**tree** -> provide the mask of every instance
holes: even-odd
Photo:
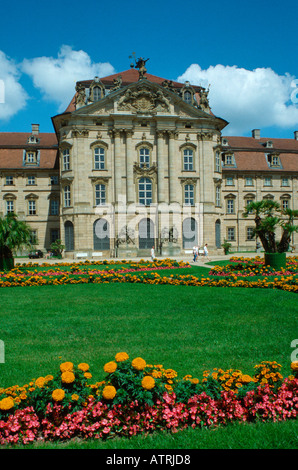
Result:
[[[5,269],[9,270],[14,267],[14,254],[15,250],[25,247],[31,247],[31,228],[23,221],[18,220],[17,215],[13,213],[9,213],[5,216],[0,218],[0,271]]]
[[[52,250],[53,254],[59,258],[62,258],[62,253],[65,247],[62,243],[61,240],[57,239],[56,241],[51,244],[50,249]]]
[[[294,232],[298,232],[298,226],[294,224],[294,220],[298,217],[298,210],[285,209],[283,210],[278,202],[271,200],[261,200],[263,201],[250,202],[247,206],[243,214],[244,218],[252,214],[254,215],[255,227],[254,232],[259,238],[266,253],[283,253],[287,251],[291,240],[291,236]],[[279,243],[276,239],[276,231],[278,227],[281,227],[282,233]]]

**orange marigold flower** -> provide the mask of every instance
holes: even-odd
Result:
[[[104,366],[104,371],[107,373],[111,373],[115,372],[115,371],[117,368],[117,363],[115,361],[111,361],[107,363]]]
[[[115,359],[117,362],[121,362],[127,360],[129,357],[127,353],[125,352],[121,352],[116,354]]]
[[[52,393],[52,397],[54,401],[62,401],[64,399],[65,395],[65,394],[64,390],[60,389],[55,389]]]
[[[67,371],[62,373],[61,378],[62,382],[67,384],[72,383],[75,381],[75,377],[74,373],[70,371]]]
[[[147,390],[151,390],[155,385],[155,381],[153,377],[149,376],[145,376],[142,380],[142,382],[141,383],[143,388]]]
[[[8,410],[14,407],[14,401],[12,397],[5,397],[7,398],[3,398],[0,402],[0,409],[3,410]]]
[[[92,374],[89,372],[85,372],[84,375],[85,378],[88,379],[92,378]]]
[[[35,381],[35,385],[39,388],[42,388],[47,381],[44,377],[40,377]]]
[[[73,369],[73,363],[71,362],[65,362],[60,365],[60,370],[61,372],[72,371]]]
[[[105,398],[107,400],[112,400],[115,396],[117,392],[114,386],[109,386],[109,385],[105,387],[104,386],[103,393],[103,398]]]
[[[78,369],[84,372],[87,372],[89,369],[89,365],[86,363],[81,363],[78,365]]]
[[[298,371],[298,361],[295,361],[291,363],[291,369],[294,371]]]
[[[132,367],[137,370],[143,370],[146,366],[146,361],[140,357],[136,357],[132,362]]]

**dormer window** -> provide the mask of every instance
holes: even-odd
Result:
[[[228,145],[228,140],[226,138],[222,138],[221,141],[222,146],[228,146],[229,144]]]
[[[266,148],[273,148],[273,142],[269,140],[269,141],[266,142],[265,145]]]
[[[38,165],[39,163],[39,150],[27,149],[29,150],[24,150],[23,161],[24,165]]]
[[[267,153],[266,158],[268,165],[270,168],[281,167],[281,164],[279,155],[275,154],[268,154]]]
[[[191,105],[194,104],[195,98],[194,99],[195,93],[195,92],[188,81],[187,81],[183,87],[181,91],[182,98],[184,102]]]
[[[185,91],[184,94],[183,98],[186,103],[191,104],[192,102],[192,95],[190,91]]]
[[[232,153],[226,153],[222,154],[222,165],[226,167],[229,166],[237,166],[235,165],[235,161],[234,154]]]

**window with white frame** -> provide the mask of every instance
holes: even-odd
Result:
[[[246,205],[245,210],[249,204],[255,200],[251,197],[249,197],[245,199],[245,207]],[[253,212],[251,211],[247,212],[250,214]]]
[[[215,156],[215,170],[216,172],[220,172],[221,170],[221,165],[220,152],[218,151],[216,151]]]
[[[226,179],[226,185],[229,186],[233,186],[234,184],[234,177],[230,176],[227,176]]]
[[[227,214],[234,214],[235,212],[235,202],[234,198],[228,198],[226,202],[227,208]]]
[[[254,238],[254,227],[247,227],[246,230],[246,239],[249,240],[253,240]]]
[[[290,207],[290,198],[288,197],[283,197],[285,198],[281,198],[281,206],[283,210],[289,209]]]
[[[186,184],[184,187],[184,203],[187,205],[194,205],[194,185],[192,184]]]
[[[14,212],[14,201],[12,200],[7,200],[6,203],[6,212],[7,214],[10,213]]]
[[[36,215],[37,211],[36,213],[36,200],[34,199],[29,199],[28,202],[28,214],[31,215]]]
[[[152,202],[152,181],[148,178],[140,178],[138,186],[139,200],[139,204],[150,205]]]
[[[282,177],[281,182],[281,186],[289,186],[289,178],[287,177]]]
[[[106,188],[105,184],[96,184],[95,187],[95,206],[107,204],[106,203]]]
[[[64,150],[63,148],[62,156],[63,162],[62,160],[63,166],[63,170],[65,171],[70,170],[70,152],[69,148],[65,148]]]
[[[95,147],[94,150],[94,169],[97,170],[101,170],[105,169],[105,149],[102,147]]]
[[[217,185],[215,189],[215,203],[218,208],[221,204],[221,189],[219,185]]]
[[[183,168],[185,171],[189,171],[193,170],[193,150],[189,148],[185,148],[183,151]]]
[[[5,185],[12,185],[14,184],[14,180],[12,175],[8,175],[10,176],[6,176],[5,183]]]
[[[183,96],[183,98],[186,103],[191,104],[192,102],[192,94],[191,92],[187,90],[188,91],[184,91]]]
[[[27,184],[30,185],[34,185],[36,184],[36,180],[35,176],[31,175],[29,175],[27,179]]]
[[[230,241],[235,241],[236,237],[235,236],[235,227],[228,227],[227,230],[227,240]]]
[[[30,241],[32,245],[37,244],[37,230],[31,230],[30,237]]]
[[[245,186],[253,186],[253,178],[251,177],[245,177]]]
[[[146,147],[141,147],[139,150],[139,164],[141,168],[149,168],[150,166],[150,149]]]
[[[265,177],[264,180],[264,186],[272,186],[272,179],[269,175],[268,177]]]
[[[64,207],[70,207],[71,205],[71,193],[70,186],[68,185],[64,187]]]

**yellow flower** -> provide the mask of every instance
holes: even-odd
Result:
[[[295,361],[291,363],[291,369],[294,371],[298,371],[298,361]]]
[[[241,377],[242,382],[247,383],[251,382],[253,380],[249,375],[245,374]]]
[[[44,377],[40,377],[35,381],[35,385],[40,388],[42,388],[46,382],[47,381]]]
[[[0,402],[0,409],[3,410],[8,410],[14,407],[14,400],[10,397],[6,397],[8,398],[3,398]]]
[[[149,376],[145,376],[142,380],[142,382],[141,383],[143,388],[147,390],[151,390],[155,385],[155,381],[153,377]]]
[[[71,362],[65,362],[60,365],[60,370],[61,372],[72,371],[73,369],[73,363]]]
[[[72,394],[71,398],[73,401],[77,401],[79,399],[79,395],[75,394]]]
[[[78,369],[84,372],[87,372],[89,369],[89,365],[86,363],[81,363],[78,365]]]
[[[115,359],[117,362],[121,362],[127,360],[129,358],[128,354],[124,352],[121,352],[116,354]]]
[[[136,357],[132,362],[132,367],[137,370],[143,370],[146,366],[146,364],[145,360],[140,357]]]
[[[64,399],[65,395],[65,394],[64,390],[60,389],[55,389],[52,393],[52,397],[54,401],[62,401]]]
[[[115,361],[111,361],[107,363],[104,366],[104,371],[107,373],[111,373],[115,372],[116,368],[117,370],[117,365]]]
[[[88,379],[92,378],[92,374],[89,372],[85,372],[84,375],[85,378]]]
[[[112,400],[115,396],[117,392],[114,386],[109,386],[108,384],[103,390],[103,398],[105,398],[107,400]]]
[[[61,378],[62,382],[67,384],[72,383],[75,381],[75,376],[73,372],[69,371],[66,371],[62,373]]]

